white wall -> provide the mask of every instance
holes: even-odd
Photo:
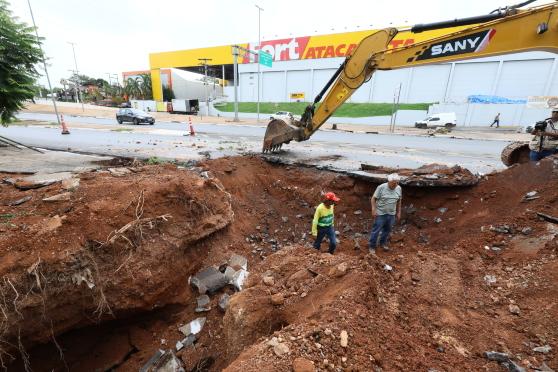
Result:
[[[536,109],[528,108],[523,104],[470,104],[466,103],[456,104],[449,103],[447,104],[436,104],[429,107],[429,114],[445,112],[455,112],[457,116],[457,126],[483,126],[488,127],[493,121],[496,114],[500,112],[500,126],[525,126],[532,125],[538,121],[549,117],[551,112],[547,109]]]
[[[466,102],[468,95],[481,94],[492,94],[512,98],[525,98],[530,95],[558,95],[558,60],[555,54],[544,52],[528,52],[495,57],[483,58],[467,61],[395,70],[375,72],[371,81],[361,87],[354,93],[348,102],[392,102],[394,94],[400,83],[402,84],[400,102],[405,103],[428,102]],[[322,59],[273,62],[273,68],[261,67],[263,79],[261,97],[261,101],[288,101],[288,93],[305,92],[305,101],[312,101],[342,62],[343,58]],[[257,101],[257,64],[240,64],[239,69],[240,101]]]

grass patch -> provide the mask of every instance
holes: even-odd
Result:
[[[341,117],[360,117],[383,116],[390,116],[392,113],[393,103],[345,103],[335,112],[334,116]],[[287,111],[291,112],[295,115],[301,115],[309,103],[305,102],[280,102],[278,103],[260,102],[260,113],[267,114],[272,114],[278,111]],[[238,102],[239,112],[250,113],[257,113],[257,102]],[[399,110],[422,110],[426,111],[431,103],[418,103],[414,104],[399,104]],[[219,110],[226,112],[234,112],[234,103],[226,103],[215,107]]]
[[[111,131],[116,132],[133,132],[133,129],[127,128],[118,128],[116,129],[111,129]]]
[[[157,157],[158,156],[152,156],[154,157],[150,157],[147,161],[147,164],[152,165],[163,164],[168,162],[162,159]]]
[[[4,222],[8,221],[16,217],[16,215],[14,214],[0,214],[0,219]]]

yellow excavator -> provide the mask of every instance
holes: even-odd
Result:
[[[376,70],[388,70],[513,53],[538,50],[558,53],[558,0],[548,4],[521,9],[537,0],[530,0],[515,5],[497,9],[486,15],[427,24],[419,24],[407,29],[387,28],[376,32],[364,38],[340,66],[311,104],[307,106],[300,120],[293,119],[288,122],[278,119],[272,119],[268,124],[263,143],[263,152],[279,150],[283,144],[288,144],[291,140],[304,141],[310,138],[343,103],[362,85],[368,81]],[[471,26],[443,36],[405,46],[388,49],[390,43],[400,31],[409,31],[413,33],[469,25]],[[525,151],[525,144],[515,144],[504,150],[501,158],[507,165],[519,161]]]

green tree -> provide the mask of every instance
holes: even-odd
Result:
[[[141,74],[140,76],[139,74],[140,87],[142,99],[144,99],[148,100],[152,99],[152,84],[151,75],[147,74]]]
[[[35,64],[42,61],[42,55],[33,28],[13,17],[6,0],[0,0],[0,123],[5,126],[14,118],[14,114],[24,107],[24,101],[33,98],[35,91],[35,82],[38,75]]]
[[[175,98],[174,92],[173,91],[169,86],[165,85],[164,84],[162,88],[163,96],[163,101],[169,102],[170,101]]]

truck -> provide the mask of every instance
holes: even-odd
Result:
[[[171,107],[169,111],[172,113],[183,114],[188,114],[197,115],[199,108],[199,99],[172,99],[172,103]]]
[[[422,120],[415,122],[415,127],[423,129],[429,128],[442,127],[451,128],[456,126],[456,115],[453,111],[449,113],[441,113],[429,115],[429,116]]]

